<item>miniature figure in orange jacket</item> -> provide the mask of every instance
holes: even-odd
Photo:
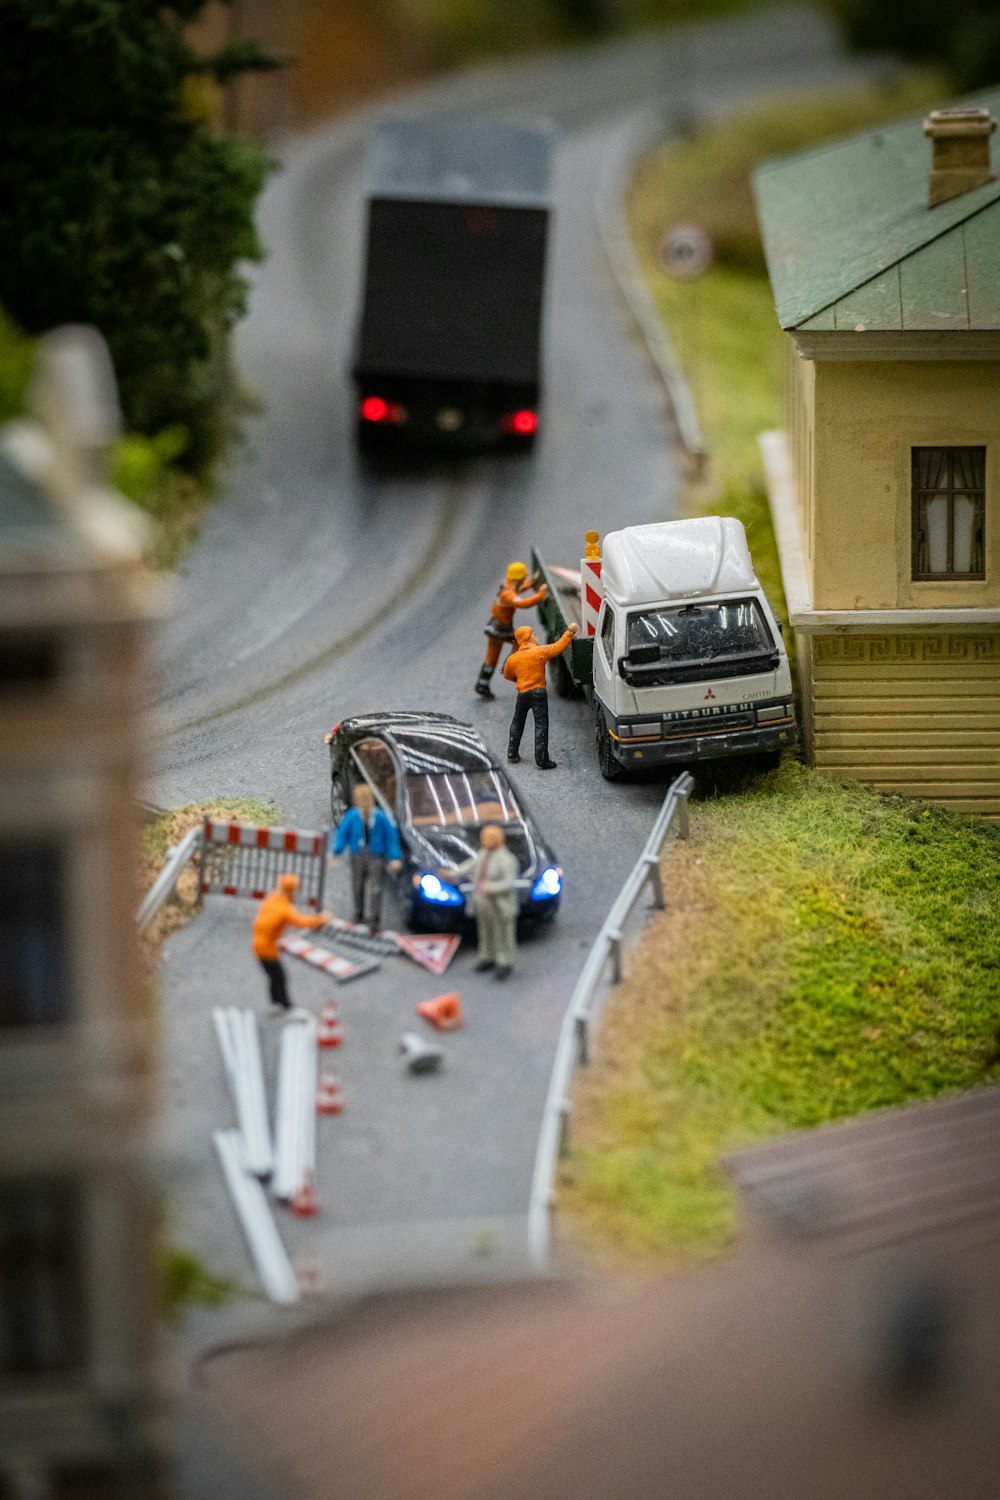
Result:
[[[290,925],[306,928],[319,928],[331,920],[331,912],[322,912],[314,915],[298,912],[291,899],[299,884],[299,877],[287,872],[279,876],[277,889],[264,898],[253,925],[253,950],[268,977],[272,1004],[278,1008],[287,1011],[291,1009],[284,970],[280,960],[278,942],[286,927]]]
[[[545,674],[547,662],[565,651],[577,633],[578,627],[575,623],[570,625],[558,640],[548,645],[540,645],[531,627],[520,627],[515,631],[516,648],[504,664],[503,676],[517,684],[517,696],[509,733],[508,761],[519,762],[519,748],[529,709],[533,713],[536,765],[543,769],[554,768],[555,764],[548,756],[548,705]]]
[[[488,640],[486,656],[475,685],[475,691],[483,697],[493,698],[490,683],[499,659],[503,645],[514,641],[513,621],[516,609],[534,607],[546,597],[548,590],[544,582],[534,593],[526,594],[519,591],[532,585],[527,582],[527,569],[524,563],[513,562],[509,566],[491,609],[491,618],[485,629]]]

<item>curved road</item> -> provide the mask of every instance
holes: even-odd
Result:
[[[219,504],[178,580],[174,612],[160,639],[160,737],[154,795],[165,804],[245,794],[270,796],[289,825],[323,827],[327,816],[326,729],[355,711],[428,706],[469,719],[502,751],[512,702],[505,683],[492,704],[473,697],[488,605],[505,563],[537,546],[556,561],[580,557],[583,531],[670,517],[678,486],[665,444],[661,395],[602,260],[595,226],[595,187],[619,167],[638,111],[656,99],[682,111],[711,111],[774,85],[809,82],[844,71],[825,25],[800,11],[785,12],[452,79],[406,97],[403,109],[528,110],[560,121],[546,341],[546,397],[541,440],[533,458],[477,458],[378,477],[359,471],[351,438],[352,402],[346,378],[359,276],[361,158],[367,120],[355,118],[291,149],[261,204],[260,225],[270,257],[258,274],[238,353],[244,380],[264,403]],[[663,785],[607,786],[596,769],[588,707],[553,699],[551,749],[560,769],[547,775],[523,763],[517,780],[568,872],[563,907],[554,930],[523,948],[515,977],[504,988],[473,972],[470,951],[459,953],[443,983],[397,959],[337,993],[346,1039],[339,1063],[346,1113],[319,1126],[320,1221],[281,1220],[292,1254],[316,1253],[334,1287],[524,1263],[526,1210],[535,1145],[559,1025],[585,951],[644,840]],[[263,1004],[264,983],[249,950],[249,907],[220,897],[167,947],[164,964],[169,1108],[186,1166],[177,1190],[175,1236],[196,1248],[214,1270],[248,1280],[246,1260],[211,1153],[210,1130],[230,1118],[209,1018],[211,1004]],[[446,1040],[447,1064],[441,1076],[415,1080],[401,1072],[396,1046],[419,1000],[446,987],[461,990],[467,1025]],[[317,1007],[331,987],[318,973],[290,961],[295,997]],[[334,907],[346,908],[346,890],[332,889]]]

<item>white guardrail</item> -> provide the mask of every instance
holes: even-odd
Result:
[[[534,1166],[528,1214],[528,1237],[530,1257],[536,1269],[545,1270],[549,1256],[552,1212],[555,1204],[554,1180],[558,1158],[568,1149],[569,1088],[574,1066],[588,1064],[590,1028],[597,1015],[595,999],[609,959],[613,984],[621,982],[624,926],[647,884],[652,887],[654,908],[663,910],[664,900],[660,863],[661,850],[669,833],[675,829],[680,838],[689,836],[688,800],[694,784],[691,774],[684,772],[671,785],[642,852],[615,901],[588,954],[564,1016],[548,1090]]]
[[[190,829],[171,853],[165,865],[139,907],[136,916],[136,922],[139,933],[144,933],[157,913],[176,888],[180,875],[192,857],[200,850],[203,840],[203,830],[200,822]]]

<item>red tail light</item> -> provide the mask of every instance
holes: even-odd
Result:
[[[362,401],[360,407],[360,416],[365,421],[375,423],[388,423],[397,424],[405,421],[407,413],[405,408],[401,404],[389,402],[378,396],[369,396]]]
[[[536,431],[538,424],[538,418],[536,413],[529,409],[523,409],[505,418],[503,425],[506,431],[522,436],[528,436]]]

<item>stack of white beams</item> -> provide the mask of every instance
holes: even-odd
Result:
[[[213,1021],[244,1144],[243,1156],[248,1170],[260,1179],[269,1176],[273,1169],[273,1155],[267,1113],[262,1063],[256,1017],[252,1010],[223,1009],[216,1007],[213,1011]]]
[[[317,1083],[317,1024],[312,1015],[302,1014],[284,1026],[281,1037],[275,1117],[275,1163],[271,1186],[274,1196],[282,1201],[291,1201],[308,1180],[314,1178],[316,1161],[316,1139],[315,1106]]]
[[[291,1201],[315,1174],[316,1154],[317,1021],[311,1016],[297,1013],[284,1024],[281,1036],[273,1150],[269,1125],[257,1020],[254,1011],[214,1008],[213,1021],[240,1129],[214,1131],[214,1143],[251,1256],[268,1296],[278,1302],[295,1302],[299,1294],[296,1278],[278,1233],[260,1179],[271,1177],[271,1192],[281,1201]]]
[[[215,1130],[213,1139],[236,1212],[244,1232],[252,1259],[267,1295],[275,1302],[290,1304],[299,1300],[298,1282],[278,1233],[261,1183],[249,1169],[244,1152],[244,1139],[240,1129]]]

